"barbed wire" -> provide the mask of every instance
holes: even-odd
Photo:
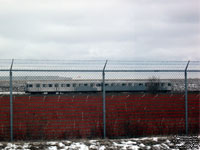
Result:
[[[38,60],[18,59],[14,59],[13,66],[13,70],[86,70],[90,71],[95,70],[102,70],[106,61],[107,60]],[[108,60],[105,71],[114,70],[114,71],[119,70],[125,71],[128,70],[158,70],[184,70],[187,64],[187,61],[136,61]],[[12,61],[11,59],[0,59],[0,70],[9,70],[11,65]],[[200,70],[200,61],[190,61],[188,68],[188,70]]]

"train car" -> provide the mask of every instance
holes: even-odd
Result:
[[[58,93],[75,92],[94,92],[101,91],[101,82],[95,81],[96,82],[92,81],[30,81],[26,83],[25,93],[41,93],[45,94],[52,93]]]
[[[32,94],[37,93],[41,93],[45,94],[54,93],[58,94],[62,93],[73,92],[98,92],[102,91],[102,81],[100,80],[93,81],[91,80],[72,80],[68,81],[30,81],[26,83],[25,93],[30,93]],[[110,80],[111,81],[107,80],[106,82],[105,80],[105,90],[108,92],[147,92],[151,90],[150,83],[152,87],[152,83],[148,81],[128,81],[118,80],[114,81]],[[172,90],[172,86],[170,82],[164,81],[162,82],[156,83],[155,82],[153,86],[157,87],[155,91],[163,92],[167,92]]]

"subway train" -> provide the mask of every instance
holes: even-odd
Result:
[[[72,80],[68,81],[30,81],[26,83],[25,92],[25,93],[36,94],[52,94],[59,94],[71,92],[98,92],[102,91],[103,87],[102,81],[98,80]],[[157,83],[151,83],[151,82],[147,80],[148,81],[142,80],[144,81],[118,80],[106,80],[105,83],[105,90],[108,92],[149,92],[153,90],[155,90],[158,92],[168,92],[172,90],[172,87],[171,82],[167,81],[161,81]]]

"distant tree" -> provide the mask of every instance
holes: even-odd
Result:
[[[147,90],[152,93],[154,93],[154,94],[158,92],[160,87],[160,79],[154,76],[150,78],[149,79],[147,83]]]

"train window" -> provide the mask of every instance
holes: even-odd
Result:
[[[65,87],[65,84],[61,84],[61,87]]]
[[[118,86],[120,86],[120,83],[115,84]]]
[[[143,83],[139,83],[139,86],[143,86]]]
[[[52,84],[48,84],[49,88],[50,87],[54,86]]]
[[[59,87],[59,84],[55,84],[55,87]]]
[[[96,86],[99,87],[102,85],[99,83],[97,83]]]
[[[74,82],[73,87],[76,87],[76,83],[75,84]]]
[[[161,83],[162,88],[164,85],[164,83]]]
[[[168,83],[168,86],[171,86],[171,83]]]
[[[94,83],[90,83],[90,86],[93,87],[94,87]]]
[[[159,86],[159,83],[153,83],[153,86]]]
[[[79,84],[79,86],[83,86],[83,84]]]
[[[66,84],[66,87],[70,87],[70,84]]]
[[[34,86],[32,84],[28,84],[28,87],[31,88]]]
[[[110,84],[105,84],[105,86],[108,86]]]
[[[43,84],[42,87],[46,87],[46,84]]]
[[[111,83],[111,86],[115,86],[115,83]]]
[[[88,86],[88,84],[84,84],[84,86]]]
[[[126,83],[122,83],[122,86],[126,86]]]
[[[128,83],[128,86],[132,86],[132,83]]]
[[[39,88],[40,86],[40,84],[36,84],[36,87]]]

